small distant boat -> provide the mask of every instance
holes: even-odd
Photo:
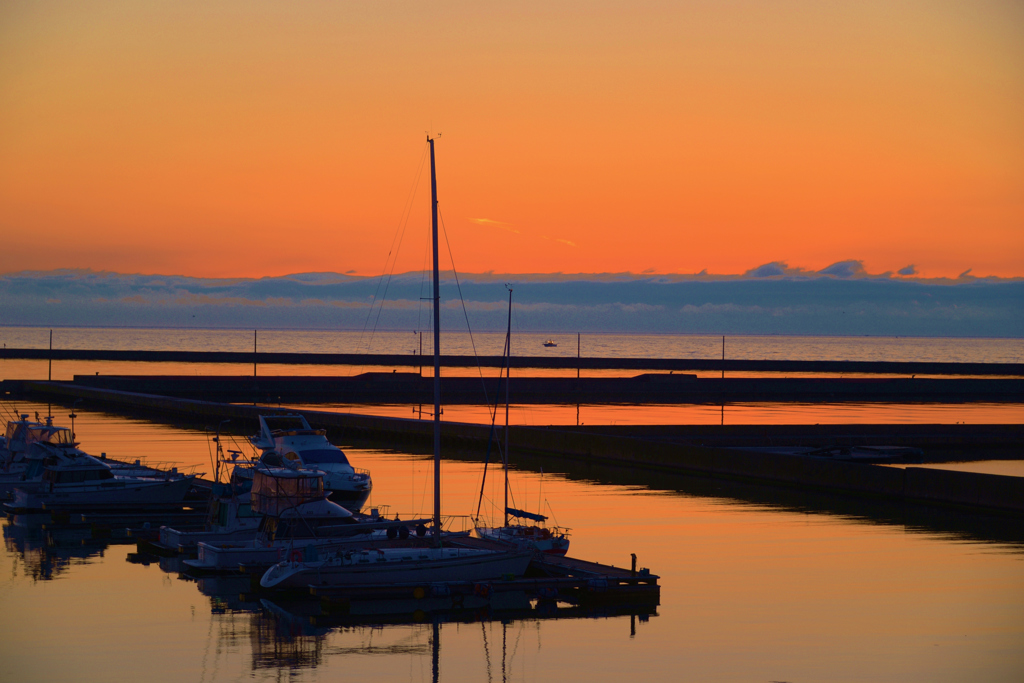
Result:
[[[542,343],[544,347],[557,347],[557,343],[554,341],[550,339],[549,339]]]

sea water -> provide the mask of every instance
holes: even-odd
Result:
[[[175,350],[251,352],[255,349],[264,352],[327,353],[419,354],[432,355],[432,333],[428,331],[156,329],[150,328],[53,328],[0,326],[0,344],[12,348],[49,348],[51,330],[53,349]],[[925,338],[919,337],[740,335],[724,337],[726,358],[752,360],[821,360],[1024,363],[1024,340],[1012,338]],[[579,335],[512,332],[513,355],[563,357],[636,358],[720,359],[723,354],[723,336],[707,335],[661,334],[587,334]],[[456,355],[502,355],[505,332],[468,332],[443,330],[442,353]],[[556,347],[544,347],[544,341],[555,341]]]
[[[139,564],[133,547],[81,529],[43,528],[5,519],[0,566],[0,680],[12,682],[142,680],[158,683],[238,681],[536,681],[540,682],[623,681],[1017,682],[1024,674],[1024,534],[1019,521],[716,480],[550,461],[512,472],[512,493],[516,506],[546,512],[554,523],[571,528],[572,556],[628,567],[631,553],[661,579],[661,602],[654,614],[606,609],[556,619],[540,604],[531,613],[496,621],[485,609],[333,626],[317,621],[318,603],[252,595],[244,580],[188,579],[174,560]],[[79,409],[75,428],[85,450],[161,460],[209,462],[212,433]],[[431,511],[429,455],[342,443],[354,464],[371,470],[375,481],[370,503],[407,518]],[[452,452],[443,461],[443,515],[468,515],[475,510],[481,489],[482,452]],[[484,485],[483,515],[495,515],[502,499],[502,485],[492,476]],[[231,434],[224,446],[244,443],[244,434]],[[44,405],[24,404],[25,410],[46,410]]]

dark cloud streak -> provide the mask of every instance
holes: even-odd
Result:
[[[462,290],[474,330],[501,330],[504,323],[505,282],[514,282],[518,321],[523,331],[763,334],[806,334],[1024,337],[1024,280],[967,277],[957,280],[916,278],[902,269],[899,277],[867,275],[860,261],[842,261],[816,272],[789,267],[785,262],[768,263],[741,276],[596,274],[587,275],[471,274],[461,276]],[[152,275],[131,275],[83,270],[7,274],[0,277],[0,320],[5,325],[362,329],[377,286],[377,279],[332,273],[307,273],[281,277],[225,280]],[[413,329],[426,326],[429,313],[421,272],[393,276],[379,322],[384,329]],[[454,279],[447,275],[442,287],[443,325],[452,330],[465,328]]]

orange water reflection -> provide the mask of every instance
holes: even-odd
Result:
[[[1018,423],[1024,421],[1024,404],[982,403],[947,404],[939,403],[906,404],[894,403],[765,403],[642,405],[514,405],[509,409],[511,424],[534,426],[561,425],[650,425],[660,424],[695,425],[724,424],[731,425],[754,424],[951,424],[957,423],[986,424]],[[296,409],[379,415],[406,418],[431,419],[431,405],[294,405]],[[443,407],[444,421],[490,424],[493,407],[453,405]],[[504,407],[499,407],[498,424],[504,424]]]
[[[550,464],[545,471],[514,471],[511,484],[517,506],[544,510],[572,531],[572,555],[625,566],[631,553],[663,578],[659,615],[631,626],[628,617],[544,621],[525,619],[479,624],[445,623],[440,626],[440,681],[476,681],[501,678],[542,681],[645,680],[1018,681],[1024,664],[1024,535],[1005,520],[971,522],[968,515],[911,517],[897,506],[715,481],[579,465]],[[345,679],[420,681],[432,678],[431,625],[318,627],[307,620],[281,623],[261,609],[258,599],[240,599],[238,589],[211,598],[173,573],[125,562],[131,546],[112,546],[63,567],[59,581],[44,581],[27,571],[23,553],[9,543],[0,554],[0,600],[7,618],[0,622],[3,680],[108,680],[115,661],[118,677],[156,681],[265,679],[324,680],[344,671]],[[208,455],[206,434],[81,410],[75,426],[86,449],[161,459],[174,452],[184,461],[202,463]],[[429,457],[400,451],[351,448],[351,460],[374,473],[373,503],[410,515],[430,509]],[[475,509],[483,464],[453,452],[444,464],[444,513],[466,515]],[[486,488],[485,513],[495,511],[501,485],[492,477]]]

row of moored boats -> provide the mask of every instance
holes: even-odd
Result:
[[[195,573],[261,571],[264,588],[302,588],[309,585],[359,586],[483,581],[524,574],[535,553],[565,554],[568,547],[567,531],[543,527],[543,516],[510,509],[504,526],[478,526],[473,533],[449,533],[435,528],[434,519],[386,519],[373,510],[368,514],[361,512],[373,488],[369,472],[352,466],[344,452],[329,442],[325,430],[313,429],[302,415],[268,415],[259,417],[260,432],[249,439],[258,454],[248,459],[236,450],[225,455],[218,435],[214,482],[205,482],[195,475],[96,457],[80,450],[71,429],[55,426],[51,419],[31,421],[26,414],[8,424],[0,449],[0,492],[9,513],[52,511],[155,514],[175,508],[208,509],[204,525],[160,526],[158,535],[142,541],[151,551],[167,555],[183,555],[186,569]]]

